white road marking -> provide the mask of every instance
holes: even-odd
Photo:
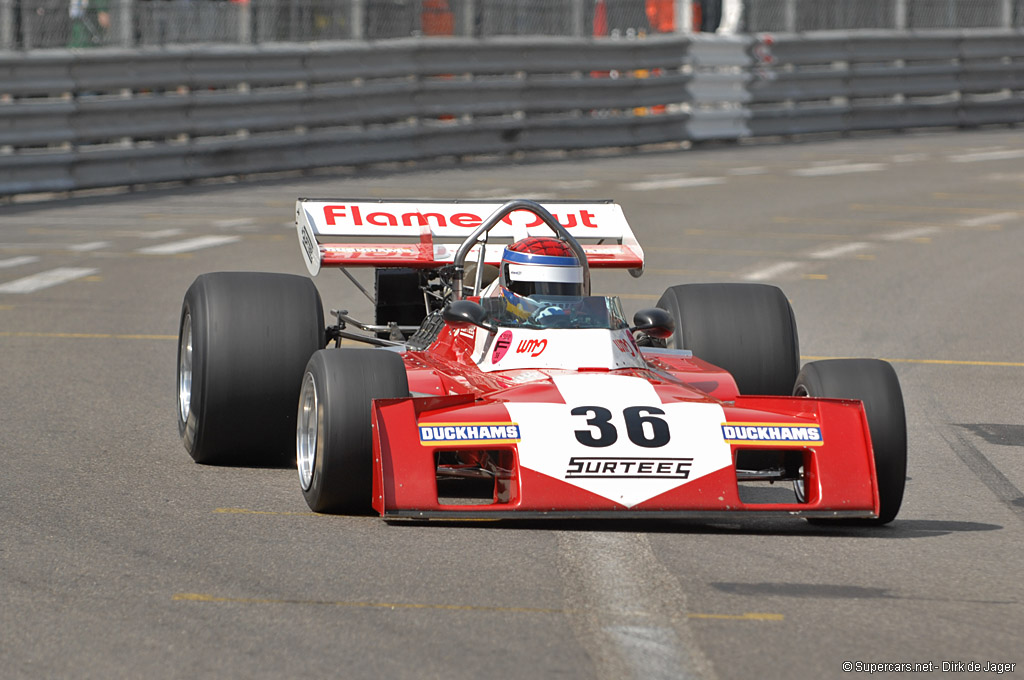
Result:
[[[957,225],[964,227],[974,227],[990,225],[1009,220],[1013,220],[1020,219],[1018,213],[1012,212],[1003,212],[960,220]]]
[[[89,252],[102,249],[111,246],[110,242],[106,241],[95,241],[97,242],[92,242],[68,246],[67,250],[78,252]]]
[[[138,249],[137,252],[144,254],[154,254],[159,255],[178,254],[236,242],[241,240],[242,236],[205,236]]]
[[[837,245],[815,251],[809,254],[809,257],[816,259],[831,259],[839,257],[863,250],[870,247],[870,244],[863,242],[851,242]]]
[[[1017,149],[1015,150],[1005,150],[987,151],[949,156],[948,161],[956,163],[963,163],[978,162],[994,160],[1007,160],[1011,159],[1024,158],[1024,149]]]
[[[566,180],[564,181],[556,181],[551,184],[554,188],[563,189],[583,189],[595,187],[599,183],[595,180]]]
[[[852,164],[830,165],[816,166],[791,170],[790,174],[803,177],[822,176],[829,176],[858,173],[878,171],[888,168],[888,164],[882,163],[850,163]]]
[[[788,261],[773,264],[745,275],[741,278],[748,281],[762,281],[772,279],[792,271],[800,266],[800,262]]]
[[[517,195],[516,191],[510,188],[498,187],[493,188],[483,189],[478,189],[467,191],[465,195],[472,198],[484,199],[493,198],[507,198],[512,195]]]
[[[17,257],[9,258],[4,260],[0,260],[0,269],[9,268],[38,262],[40,258],[35,256],[19,256]]]
[[[0,293],[8,293],[23,294],[35,292],[53,286],[95,274],[99,270],[92,268],[58,268],[19,279],[0,285]]]
[[[881,238],[888,241],[896,241],[909,240],[926,237],[942,231],[937,227],[922,227],[903,230],[882,235]]]
[[[753,166],[749,167],[743,167],[730,169],[727,174],[735,176],[744,176],[764,174],[768,172],[767,168],[760,166]]]
[[[185,230],[178,228],[171,228],[148,232],[135,232],[131,234],[142,238],[151,239],[168,238],[182,234]]]
[[[214,220],[213,225],[219,228],[224,229],[246,226],[253,224],[253,218],[236,218],[232,219]]]
[[[40,248],[52,248],[54,244],[52,243],[40,243],[0,243],[0,250],[20,250]]]
[[[1024,173],[990,173],[985,176],[985,180],[994,181],[1003,181],[1020,182],[1024,181]]]
[[[721,184],[727,182],[726,178],[718,177],[684,177],[680,178],[670,178],[627,183],[624,187],[629,190],[642,191],[665,189],[699,187]]]
[[[896,163],[905,163],[916,162],[929,159],[930,155],[926,153],[908,153],[906,154],[899,154],[893,155],[890,159],[891,162]]]
[[[715,677],[714,669],[703,654],[688,624],[686,595],[675,576],[656,558],[646,535],[633,533],[559,531],[558,536],[560,564],[573,633],[593,659],[597,678],[604,680],[631,678],[650,680],[692,680]]]

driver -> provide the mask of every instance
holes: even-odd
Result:
[[[578,298],[583,297],[585,270],[568,244],[561,240],[550,237],[530,237],[516,242],[506,247],[500,264],[499,285],[500,293],[504,300],[506,310],[521,320],[532,318],[536,319],[549,314],[565,314],[562,309],[534,300],[532,296],[570,296]]]

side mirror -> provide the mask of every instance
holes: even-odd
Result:
[[[640,310],[636,312],[633,319],[634,327],[630,331],[635,331],[639,330],[652,337],[660,339],[665,339],[669,337],[674,333],[675,327],[675,322],[671,315],[665,310],[658,308],[649,308]]]
[[[453,301],[443,310],[442,317],[444,321],[458,327],[470,325],[482,328],[495,335],[498,328],[488,323],[487,313],[479,303],[469,300],[463,299]]]

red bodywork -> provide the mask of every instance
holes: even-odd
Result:
[[[383,516],[398,517],[653,516],[705,516],[750,512],[819,517],[877,517],[879,500],[871,441],[865,413],[860,401],[829,399],[740,395],[730,374],[684,352],[643,350],[649,369],[505,371],[483,372],[472,362],[472,333],[446,326],[437,341],[425,351],[403,353],[412,398],[375,400],[373,404],[373,507]],[[818,441],[727,441],[732,464],[681,482],[640,502],[625,504],[583,488],[565,475],[544,474],[521,464],[517,441],[453,444],[422,442],[420,427],[510,423],[510,409],[522,403],[565,404],[554,382],[561,376],[587,373],[643,378],[652,387],[665,408],[677,404],[720,405],[724,418],[722,424],[757,425],[750,433],[811,428],[818,433]],[[803,469],[804,502],[747,504],[740,499],[735,456],[745,449],[764,451],[784,450],[797,457]],[[471,503],[439,498],[438,474],[483,467],[491,467],[494,484],[490,499],[476,499]],[[651,458],[647,470],[657,470],[659,458]],[[638,481],[623,477],[622,489]]]

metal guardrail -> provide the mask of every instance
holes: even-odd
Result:
[[[757,62],[749,86],[750,134],[756,136],[870,130],[890,130],[934,126],[966,126],[1024,123],[1024,33],[1017,31],[978,31],[928,33],[864,32],[807,34],[757,38],[751,48]]]
[[[514,38],[427,40],[195,47],[137,50],[110,48],[0,53],[0,195],[144,184],[314,168],[555,149],[565,150],[806,133],[1024,122],[1024,33],[1017,31],[960,31],[923,33],[863,32],[766,36],[661,36],[640,40]]]

